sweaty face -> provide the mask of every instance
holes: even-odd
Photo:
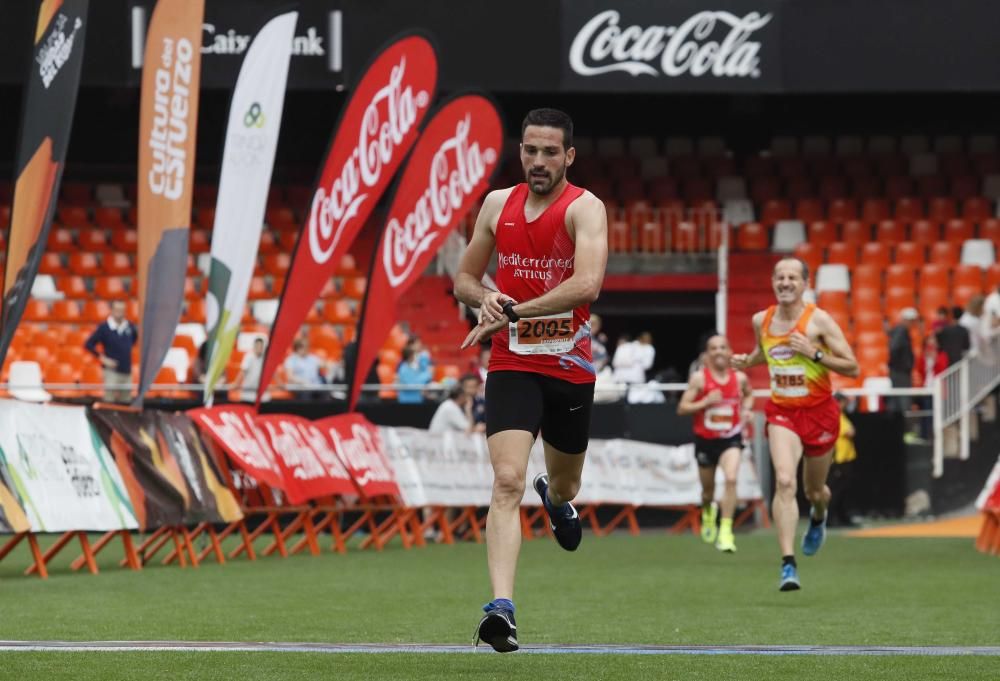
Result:
[[[720,336],[712,337],[708,342],[706,350],[708,361],[714,369],[721,371],[729,367],[730,359],[732,355],[732,351],[726,339]]]
[[[525,128],[522,140],[520,155],[525,178],[532,192],[538,195],[547,195],[558,185],[565,175],[567,167],[572,164],[576,152],[571,147],[568,151],[564,146],[564,134],[562,129],[544,126],[529,125]]]
[[[794,303],[800,301],[806,287],[806,282],[803,278],[802,265],[796,261],[780,261],[775,267],[772,277],[772,285],[778,303]]]

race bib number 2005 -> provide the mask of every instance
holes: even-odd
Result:
[[[509,347],[512,352],[519,354],[563,354],[573,349],[574,341],[573,317],[571,311],[564,313],[540,317],[522,318],[518,322],[509,324]]]

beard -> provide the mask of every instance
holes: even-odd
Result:
[[[542,178],[537,178],[532,176],[530,171],[526,172],[526,181],[531,192],[540,196],[546,196],[561,182],[565,175],[566,168],[564,165],[559,171],[550,177]]]

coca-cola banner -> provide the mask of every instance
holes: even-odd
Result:
[[[425,38],[411,35],[392,43],[376,57],[356,87],[336,126],[332,144],[317,185],[306,220],[297,242],[268,345],[259,385],[258,400],[269,384],[270,380],[323,287],[332,275],[387,187],[418,135],[419,129],[435,95],[437,84],[437,60],[433,47]]]
[[[500,116],[491,101],[479,95],[465,95],[446,103],[429,123],[420,138],[404,171],[387,216],[386,224],[376,248],[372,270],[369,277],[358,335],[358,357],[351,380],[350,409],[356,404],[361,385],[395,319],[394,312],[398,299],[420,276],[452,230],[486,190],[499,163],[503,141],[503,127]]]
[[[282,470],[266,436],[255,422],[256,414],[251,406],[245,405],[226,406],[191,410],[186,413],[198,424],[204,434],[222,449],[228,457],[237,467],[258,482],[287,493]]]
[[[367,498],[383,495],[398,497],[400,493],[395,474],[385,455],[385,450],[379,429],[358,413],[352,413],[325,418],[314,423],[321,430],[348,470],[355,483]]]
[[[707,5],[696,0],[622,0],[612,3],[596,0],[562,0],[562,85],[564,90],[605,91],[610,89],[625,91],[780,91],[782,82],[781,39],[778,18],[782,0],[728,0]]]

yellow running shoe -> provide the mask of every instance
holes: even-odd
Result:
[[[701,538],[706,543],[714,543],[718,535],[717,519],[718,513],[718,506],[716,502],[712,502],[708,507],[703,507],[701,518]]]
[[[720,532],[715,545],[718,550],[727,553],[735,553],[737,549],[736,549],[733,532],[725,533]]]

